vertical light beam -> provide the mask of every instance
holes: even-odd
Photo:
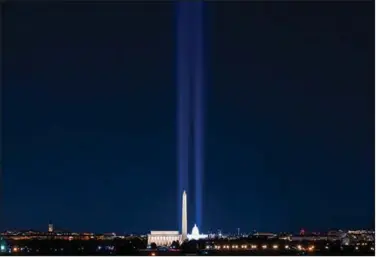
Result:
[[[178,2],[176,9],[176,31],[177,35],[176,52],[176,56],[177,74],[176,78],[177,90],[177,100],[178,104],[177,113],[177,132],[178,172],[178,214],[179,226],[181,226],[182,212],[181,207],[181,195],[183,191],[188,189],[189,155],[190,142],[189,138],[190,116],[190,83],[189,64],[186,62],[189,57],[189,36],[187,32],[187,26],[189,25],[187,13],[182,2]]]
[[[178,1],[176,5],[177,37],[177,43],[176,47],[177,55],[177,93],[178,109],[177,113],[178,127],[178,172],[179,182],[177,195],[180,196],[183,191],[188,189],[189,184],[190,158],[192,149],[193,153],[194,184],[195,192],[195,221],[199,228],[202,224],[203,173],[204,161],[204,99],[203,44],[203,1],[198,0],[196,1]],[[193,141],[190,135],[191,127],[193,130]],[[181,210],[179,207],[179,221],[182,216]]]
[[[194,158],[195,180],[195,215],[197,226],[202,227],[202,210],[203,206],[202,202],[203,196],[203,180],[204,158],[204,92],[203,51],[203,2],[199,1],[196,1],[191,3],[194,4],[194,16],[192,22],[194,24],[194,28],[192,38],[192,45],[194,50],[193,73],[194,106]]]

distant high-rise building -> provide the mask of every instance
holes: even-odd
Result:
[[[52,233],[54,230],[54,228],[52,222],[50,221],[48,225],[48,232]]]

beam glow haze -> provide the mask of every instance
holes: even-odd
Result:
[[[177,91],[178,109],[177,113],[178,127],[178,195],[179,222],[181,219],[181,213],[180,202],[182,191],[189,189],[189,172],[193,167],[195,182],[194,180],[195,212],[195,223],[200,227],[202,223],[203,176],[204,158],[204,83],[203,60],[203,1],[179,1],[177,4],[176,16],[177,20],[177,44],[176,48],[177,52]],[[191,149],[193,152],[193,158],[194,164],[190,165],[190,159]],[[194,135],[192,139],[190,135]]]
[[[189,180],[188,182],[189,160],[189,152],[190,116],[190,83],[189,64],[187,61],[189,57],[189,50],[188,43],[189,36],[187,32],[187,24],[188,20],[187,13],[183,7],[183,3],[179,2],[178,1],[176,15],[177,13],[177,37],[176,52],[177,75],[176,79],[177,87],[177,100],[178,104],[177,111],[177,131],[178,131],[177,135],[178,167],[178,214],[178,222],[181,231],[181,223],[182,211],[180,207],[181,205],[181,197],[183,190],[188,190]]]
[[[202,204],[203,192],[202,193],[203,184],[204,151],[204,109],[203,96],[204,84],[203,61],[203,2],[198,1],[194,3],[194,20],[192,24],[195,25],[192,32],[193,36],[193,48],[195,51],[192,57],[194,58],[193,71],[194,107],[195,105],[194,114],[194,154],[195,184],[195,213],[196,223],[200,228],[202,225]]]

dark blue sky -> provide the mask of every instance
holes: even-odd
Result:
[[[175,112],[176,104],[174,6],[170,4],[123,3],[111,4],[19,3],[6,3],[3,9],[3,184],[0,228],[31,228],[47,230],[47,221],[51,218],[58,227],[79,231],[118,232],[145,232],[151,229],[177,229],[176,196],[177,189]],[[352,3],[224,3],[207,5],[206,48],[207,94],[204,191],[203,230],[220,228],[227,231],[258,229],[264,231],[297,230],[303,227],[309,230],[323,230],[334,227],[371,227],[374,223],[374,8],[372,2]]]

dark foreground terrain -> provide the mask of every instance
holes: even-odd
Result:
[[[318,241],[312,242],[302,242],[296,243],[284,241],[274,241],[266,240],[258,241],[246,239],[232,240],[203,240],[184,242],[181,246],[177,241],[167,247],[157,247],[155,244],[147,247],[146,238],[135,237],[134,238],[107,240],[63,240],[49,239],[43,240],[39,239],[23,240],[2,240],[0,255],[39,256],[43,255],[54,256],[74,255],[79,256],[91,255],[98,256],[113,255],[160,256],[223,256],[227,255],[232,256],[265,256],[269,255],[296,256],[300,255],[315,256],[375,256],[374,246],[374,242],[363,242],[348,246],[342,246],[337,242]]]

